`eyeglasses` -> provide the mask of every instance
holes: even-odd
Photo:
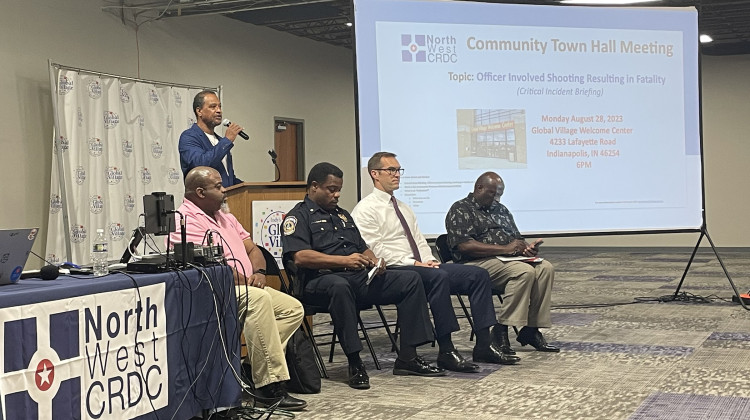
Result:
[[[381,171],[385,171],[389,173],[391,175],[397,175],[395,174],[403,175],[404,173],[404,169],[402,168],[391,167],[387,168],[377,168],[372,170]]]

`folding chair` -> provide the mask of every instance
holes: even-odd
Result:
[[[436,239],[435,245],[442,263],[447,263],[453,260],[452,254],[447,242],[447,234],[441,234]],[[475,333],[473,320],[471,314],[462,297],[460,294],[455,294],[459,303],[462,308],[471,328],[470,341],[473,340]],[[502,306],[503,300],[501,291],[493,288],[492,291],[493,295],[497,297]],[[512,326],[517,335],[518,334],[518,330],[516,326]]]
[[[283,262],[287,273],[286,280],[288,282],[290,293],[302,302],[306,317],[321,313],[330,313],[326,306],[313,305],[305,302],[301,296],[304,285],[294,285],[297,280],[297,268],[293,261],[285,260]],[[381,370],[380,364],[369,336],[367,329],[360,316],[359,312],[372,309],[373,305],[357,304],[357,321],[362,335],[361,339],[365,340],[367,346],[373,359],[376,369]],[[395,339],[388,325],[382,310],[379,305],[374,305],[377,310],[385,329],[389,339],[398,352]],[[335,324],[332,332],[331,345],[329,355],[329,362],[333,361],[335,345],[337,341],[336,330]],[[311,337],[317,352],[317,344],[311,327],[305,318],[305,325],[306,332]],[[320,334],[316,336],[329,335],[327,334]]]

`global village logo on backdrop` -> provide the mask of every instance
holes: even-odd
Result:
[[[174,96],[174,102],[177,107],[180,107],[182,103],[182,99],[180,93],[176,91],[173,92]]]
[[[125,194],[123,201],[125,212],[130,212],[134,209],[135,205],[135,200],[133,195],[129,193]]]
[[[90,212],[93,214],[98,214],[102,213],[104,205],[102,197],[99,195],[92,195],[89,202]]]
[[[121,87],[120,90],[120,101],[123,103],[129,103],[131,99],[129,94],[128,93],[125,89]]]
[[[86,228],[82,225],[73,225],[71,228],[71,238],[72,242],[76,243],[80,243],[86,240],[87,234]]]
[[[45,259],[48,262],[54,264],[52,265],[58,264],[61,262],[61,258],[55,254],[53,253],[48,253]]]
[[[53,193],[50,197],[50,212],[51,214],[55,214],[59,212],[62,208],[62,202],[61,198],[59,194],[55,194]]]
[[[143,184],[148,184],[151,182],[152,176],[150,172],[147,167],[142,167],[140,172],[141,174],[141,180]]]
[[[58,85],[58,92],[60,95],[64,95],[72,91],[74,87],[74,83],[73,79],[61,74],[59,78]]]
[[[69,147],[69,142],[67,138],[63,136],[60,136],[56,138],[54,143],[55,153],[58,153],[58,148],[61,148],[61,151],[64,152],[68,151]]]
[[[85,182],[86,178],[86,171],[84,167],[83,166],[79,166],[75,169],[74,176],[75,180],[78,185],[82,185]]]
[[[171,130],[173,126],[172,118],[171,116],[167,116],[166,119],[166,126],[167,130]]]
[[[102,95],[102,87],[99,81],[97,80],[92,80],[92,81],[88,83],[87,87],[88,91],[88,95],[93,99],[99,99]]]
[[[163,153],[163,147],[158,141],[154,141],[151,148],[152,152],[152,156],[157,159],[161,158],[161,157]]]
[[[149,102],[151,105],[155,105],[159,102],[159,98],[158,94],[154,89],[150,89],[148,97],[149,98]]]
[[[114,185],[119,183],[123,178],[123,171],[118,168],[114,166],[107,167],[106,173],[107,181],[109,185]]]
[[[89,154],[93,157],[97,157],[102,155],[104,146],[102,142],[99,138],[93,137],[88,139],[88,146]]]
[[[168,181],[170,184],[177,184],[181,179],[181,172],[179,171],[175,168],[170,168],[168,171],[167,175]]]
[[[196,121],[194,118],[188,117],[187,120],[187,128],[188,128],[192,127],[193,124],[197,122]]]
[[[83,119],[84,121],[83,113],[81,107],[77,107],[77,117],[78,127],[82,127],[83,125]]]
[[[284,217],[286,213],[281,211],[273,211],[268,214],[264,214],[258,222],[260,224],[261,234],[261,239],[260,243],[273,255],[277,258],[281,256],[282,250],[280,226],[283,222]]]
[[[133,142],[125,138],[126,139],[122,139],[122,150],[123,154],[125,157],[129,157],[133,151],[134,147]]]
[[[122,227],[122,224],[118,222],[114,222],[109,225],[109,230],[111,237],[112,241],[118,241],[122,240],[125,235],[125,229],[123,225]]]
[[[112,111],[105,111],[104,114],[104,125],[105,129],[111,129],[116,127],[119,122],[119,115],[116,113]]]

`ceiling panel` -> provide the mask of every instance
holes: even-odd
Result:
[[[159,0],[155,1],[137,0],[104,0],[102,9],[120,17],[124,23],[139,24],[149,20],[177,18],[196,15],[219,14],[251,24],[264,26],[303,37],[347,48],[352,47],[352,28],[346,25],[353,21],[351,0]],[[750,54],[750,0],[719,0],[715,1],[681,0],[665,0],[654,4],[653,7],[676,7],[695,6],[699,12],[699,29],[701,34],[709,34],[715,41],[701,46],[703,54],[716,55]],[[489,0],[494,3],[558,5],[558,0],[539,0],[521,1]]]

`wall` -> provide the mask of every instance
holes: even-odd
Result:
[[[239,22],[222,16],[188,17],[147,23],[139,28],[140,72],[135,30],[100,8],[101,2],[88,0],[45,1],[5,0],[0,18],[0,84],[6,111],[0,123],[1,142],[0,165],[5,182],[4,199],[0,204],[0,228],[40,226],[46,236],[52,145],[53,120],[47,60],[74,67],[152,80],[207,86],[224,85],[224,115],[244,126],[252,141],[239,140],[233,151],[238,176],[247,181],[272,180],[275,172],[266,151],[273,147],[273,123],[275,115],[305,120],[306,162],[331,161],[350,174],[355,174],[355,164],[352,54],[350,50]],[[356,197],[356,182],[347,178],[344,195]],[[43,255],[43,240],[38,240],[33,251]],[[39,262],[30,260],[27,267],[37,267]]]
[[[356,199],[353,67],[351,51],[217,16],[179,18],[147,23],[139,29],[140,72],[135,31],[100,9],[101,2],[86,0],[5,0],[0,20],[0,84],[6,115],[0,122],[1,143],[0,164],[4,181],[4,199],[0,204],[0,228],[40,226],[46,235],[53,124],[47,59],[66,65],[134,77],[196,85],[224,85],[224,105],[226,116],[244,125],[252,141],[239,143],[233,151],[240,178],[249,181],[272,180],[274,172],[266,151],[273,146],[273,117],[278,116],[305,119],[306,167],[325,159],[340,166],[346,175],[341,205],[351,210]],[[745,210],[750,208],[750,194],[745,193],[749,170],[750,84],[745,80],[750,72],[750,55],[703,58],[703,107],[706,204],[709,232],[717,247],[750,247],[750,224],[743,223]],[[671,234],[547,239],[547,245],[574,246],[694,246],[698,234]],[[40,239],[33,250],[43,254]]]

